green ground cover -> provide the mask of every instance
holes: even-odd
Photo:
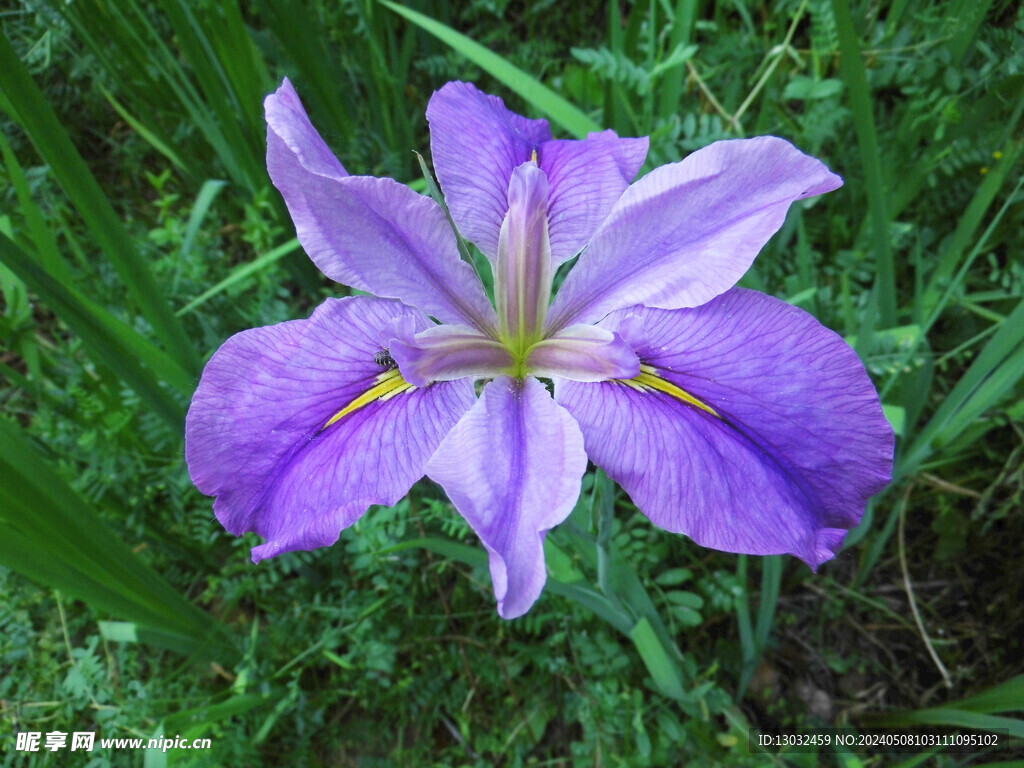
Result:
[[[0,719],[2,765],[657,766],[695,765],[1020,766],[1024,736],[1024,191],[1024,10],[1004,1],[693,0],[524,5],[484,0],[459,4],[238,0],[25,0],[0,7]],[[815,575],[793,558],[759,558],[715,553],[655,528],[603,475],[590,473],[572,522],[551,535],[551,584],[529,615],[509,623],[496,616],[485,554],[438,488],[424,480],[396,507],[374,509],[332,548],[250,563],[255,538],[226,534],[188,477],[182,454],[182,420],[204,359],[237,330],[305,316],[327,296],[343,295],[308,263],[266,169],[262,99],[288,75],[350,172],[392,176],[427,190],[414,149],[429,157],[424,109],[432,91],[451,79],[471,80],[525,115],[548,118],[563,137],[599,127],[652,138],[647,170],[720,139],[774,133],[821,158],[847,181],[842,190],[795,209],[742,283],[799,305],[850,340],[868,367],[899,437],[895,482],[873,504],[843,553]],[[748,733],[842,726],[863,732],[913,723],[1000,734],[1000,747],[972,751],[748,752]],[[17,751],[18,732],[93,731],[102,736],[211,738],[210,750]]]

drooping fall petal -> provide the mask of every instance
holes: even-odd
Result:
[[[244,331],[230,338],[207,364],[189,411],[186,424],[186,458],[193,481],[203,493],[216,496],[214,511],[224,526],[235,535],[253,530],[267,540],[252,551],[255,561],[283,552],[329,545],[372,504],[395,504],[423,474],[426,462],[454,424],[474,404],[473,386],[467,381],[438,383],[421,390],[406,384],[396,370],[378,363],[378,353],[388,345],[395,324],[406,319],[422,330],[431,325],[423,314],[393,301],[364,297],[326,300],[309,318]]]
[[[670,311],[638,307],[613,314],[601,325],[639,337],[636,350],[646,373],[628,382],[583,383],[556,381],[556,399],[580,422],[589,456],[626,490],[642,512],[663,529],[687,534],[703,547],[755,554],[793,553],[815,568],[838,551],[847,531],[859,521],[868,498],[889,483],[894,439],[873,387],[856,353],[839,337],[803,311],[764,294],[735,289],[698,308]]]

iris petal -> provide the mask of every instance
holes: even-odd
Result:
[[[573,257],[584,247],[611,210],[614,204],[635,178],[645,160],[648,148],[648,138],[621,138],[612,130],[591,134],[586,141],[553,140],[539,147],[539,163],[548,175],[552,191],[550,202],[550,238],[552,258],[556,266]]]
[[[562,330],[532,347],[526,361],[527,369],[534,375],[544,377],[560,377],[578,381],[593,382],[616,378],[631,379],[640,373],[639,361],[631,346],[616,334],[601,327],[590,325],[576,325]]]
[[[285,78],[279,90],[265,100],[265,111],[268,124],[272,126],[274,137],[282,142],[290,153],[296,157],[301,167],[311,173],[328,178],[339,179],[349,176],[348,172],[319,136],[308,117],[298,95],[289,79]]]
[[[452,325],[438,325],[416,334],[407,336],[400,332],[397,338],[391,342],[390,350],[406,379],[416,385],[423,386],[432,381],[452,380],[467,377],[499,376],[508,373],[514,365],[513,357],[504,345],[468,326]]]
[[[654,523],[670,531],[685,533],[704,547],[755,554],[793,553],[815,568],[837,552],[847,531],[860,520],[868,497],[881,490],[890,480],[894,436],[858,356],[843,340],[803,311],[760,293],[735,289],[699,308],[670,311],[639,307],[615,313],[602,325],[613,331],[626,322],[643,322],[647,341],[635,351],[656,375],[713,409],[714,413],[665,391],[612,382],[596,384],[556,381],[556,399],[577,419],[585,437],[588,454],[616,480]]]
[[[549,313],[548,328],[557,329],[573,323],[595,322],[614,310],[638,304],[669,309],[697,306],[727,290],[744,274],[759,251],[782,224],[791,203],[836,189],[843,182],[820,162],[775,136],[751,139],[722,141],[701,149],[678,163],[659,167],[632,185],[620,198],[561,287]]]
[[[496,317],[479,278],[470,265],[460,259],[454,235],[442,209],[435,202],[390,179],[345,175],[340,163],[330,164],[330,151],[309,121],[288,82],[265,102],[268,125],[268,171],[284,198],[304,249],[320,269],[333,280],[382,297],[397,298],[446,322],[468,323],[485,331],[493,329]]]
[[[516,380],[505,376],[488,384],[477,402],[448,435],[426,468],[429,476],[441,484],[460,513],[469,522],[486,547],[500,616],[512,619],[525,613],[541,594],[546,578],[543,543],[547,531],[567,518],[578,497],[587,461],[580,430],[568,413],[551,399],[544,386],[535,379]]]
[[[509,206],[506,195],[513,169],[535,158],[551,180],[551,252],[556,266],[579,252],[637,174],[647,154],[648,138],[619,138],[612,130],[590,134],[586,140],[553,140],[548,121],[526,119],[508,109],[500,98],[483,93],[470,83],[455,82],[447,84],[433,95],[426,111],[431,130],[431,149],[434,166],[452,216],[461,233],[493,261],[498,253],[498,233]]]
[[[545,173],[533,163],[526,163],[513,170],[508,191],[509,209],[500,230],[498,254],[494,267],[495,278],[494,287],[500,329],[503,337],[519,348],[526,339],[534,339],[539,336],[550,300],[553,272],[548,232],[548,206],[549,184]]]
[[[193,481],[203,493],[217,496],[214,506],[217,517],[232,534],[254,531],[267,540],[252,551],[255,561],[284,552],[330,545],[373,504],[395,504],[424,472],[426,462],[453,425],[474,402],[473,386],[466,381],[435,384],[422,390],[406,386],[377,359],[389,342],[395,324],[405,320],[422,330],[432,324],[423,314],[393,301],[364,297],[327,300],[309,318],[244,331],[227,340],[208,363],[193,399],[186,422],[186,458]]]
[[[508,110],[501,98],[483,93],[470,83],[452,82],[435,92],[430,100],[426,113],[430,125],[432,161],[449,209],[461,233],[492,260],[497,256],[499,231],[508,208],[507,193],[512,169],[530,160],[533,151],[540,143],[552,139],[548,121],[527,119]]]

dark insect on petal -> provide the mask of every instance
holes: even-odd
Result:
[[[397,367],[397,363],[392,356],[388,348],[383,348],[375,353],[374,358],[375,363],[388,371]]]

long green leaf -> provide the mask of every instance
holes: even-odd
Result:
[[[686,699],[683,677],[678,666],[663,646],[658,634],[648,619],[644,617],[639,620],[630,632],[630,637],[649,671],[658,690],[664,695],[677,700]]]
[[[379,0],[383,5],[435,36],[497,79],[523,98],[529,104],[576,137],[583,138],[590,132],[600,130],[599,126],[583,112],[529,75],[487,48],[445,25],[427,16],[387,0]]]
[[[684,94],[683,86],[686,69],[680,66],[670,69],[658,89],[659,116],[666,120],[679,112]],[[697,15],[698,5],[697,0],[677,0],[674,12],[668,49],[672,51],[690,42]]]
[[[355,101],[349,88],[339,87],[347,79],[338,57],[331,54],[325,35],[310,35],[309,30],[323,23],[307,1],[282,4],[276,0],[259,0],[260,13],[267,17],[270,29],[285,50],[289,61],[298,67],[300,81],[295,84],[310,103],[313,112],[324,117],[327,122],[322,127],[325,135],[340,136],[345,143],[351,142],[355,129],[352,116],[355,112]],[[310,85],[307,94],[304,85]]]
[[[252,55],[251,42],[246,39],[237,44],[229,57],[219,57],[214,49],[217,27],[206,17],[217,18],[217,11],[199,16],[185,0],[166,0],[159,4],[176,32],[176,41],[193,72],[205,97],[198,105],[214,118],[240,175],[249,189],[255,190],[263,186],[262,141],[255,132],[258,127],[262,131],[262,121],[259,116],[263,96],[269,88],[269,80],[261,61],[257,64]],[[263,70],[263,77],[254,81],[248,78],[236,67],[228,66],[232,57],[242,58],[249,64],[240,68],[244,71],[257,67]],[[217,9],[230,9],[232,4],[229,0],[217,4]],[[228,34],[238,43],[238,31],[233,29]]]
[[[189,174],[190,170],[185,162],[180,157],[177,152],[173,149],[156,133],[128,112],[108,90],[101,87],[100,90],[110,105],[126,123],[149,144],[185,174]]]
[[[898,471],[902,474],[912,474],[935,451],[950,443],[986,410],[995,407],[1024,377],[1024,300],[1021,300],[961,378],[928,423],[918,434],[900,463]]]
[[[42,269],[36,261],[6,236],[0,233],[0,260],[32,290],[36,292],[73,332],[80,337],[97,362],[112,369],[142,397],[151,408],[176,428],[180,427],[184,413],[182,403],[194,387],[194,377],[169,356],[132,328],[74,289],[59,282]],[[178,400],[160,382],[173,386],[182,397]]]
[[[832,0],[832,8],[835,15],[841,55],[840,70],[848,92],[862,162],[864,169],[872,238],[872,248],[875,257],[877,274],[876,280],[880,325],[888,328],[896,324],[897,303],[895,273],[889,238],[888,188],[884,181],[874,116],[874,103],[871,97],[864,64],[850,9],[849,0]]]
[[[110,203],[5,35],[0,34],[0,86],[16,112],[16,117],[51,169],[88,226],[97,243],[115,267],[136,307],[149,321],[156,335],[183,368],[198,372],[199,359],[180,321],[175,318],[146,262],[133,247],[128,235]]]
[[[938,725],[986,731],[1004,731],[1014,738],[1024,739],[1024,721],[1018,719],[963,710],[951,706],[922,709],[909,712],[875,715],[864,718],[865,722],[892,727],[902,727],[910,725]]]
[[[958,709],[966,710],[988,714],[1020,711],[1024,712],[1024,675],[1018,675],[1004,682],[975,695],[959,700],[956,704]]]
[[[784,564],[781,556],[768,556],[761,559],[761,598],[758,606],[756,628],[751,627],[746,597],[737,603],[742,628],[744,664],[740,679],[739,691],[742,696],[759,663],[768,642],[773,624],[781,587],[781,578]]]
[[[17,195],[19,205],[41,265],[47,272],[63,282],[69,282],[71,278],[70,268],[58,249],[55,230],[47,224],[43,212],[33,199],[26,176],[3,134],[0,134],[0,153],[2,153],[9,177]]]
[[[190,651],[223,655],[233,653],[216,621],[181,595],[135,555],[116,532],[108,528],[92,507],[52,470],[44,457],[11,421],[0,418],[0,529],[0,562],[34,580],[85,601],[92,607],[154,630],[149,639],[159,642],[161,637],[180,649],[187,642]]]
[[[1024,149],[1024,141],[1010,143],[1002,157],[985,177],[958,222],[955,230],[942,250],[923,297],[923,315],[928,316],[939,302],[947,284],[968,253],[968,247],[974,240],[989,209],[1011,174]]]
[[[961,0],[949,4],[951,14],[956,20],[956,30],[952,37],[949,48],[952,54],[952,66],[960,67],[964,58],[974,42],[978,31],[984,20],[992,4],[992,0]]]
[[[230,288],[248,277],[300,248],[301,247],[296,237],[289,241],[256,258],[251,262],[237,266],[229,275],[215,285],[205,291],[179,310],[177,314],[181,316],[195,309],[216,295]]]
[[[204,219],[215,198],[223,188],[227,186],[227,182],[219,180],[206,180],[202,186],[193,207],[188,220],[182,244],[180,257],[183,263],[188,259],[194,242]]]

